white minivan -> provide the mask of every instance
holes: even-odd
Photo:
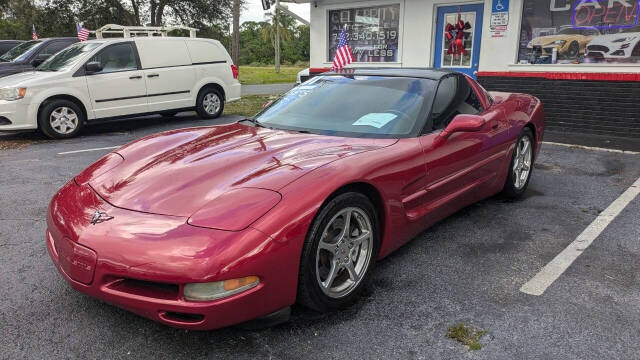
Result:
[[[73,137],[78,134],[84,124],[104,120],[152,114],[172,115],[185,110],[196,110],[202,118],[216,118],[222,113],[225,102],[239,99],[241,86],[238,80],[238,71],[224,47],[216,40],[199,38],[157,37],[138,37],[97,40],[92,40],[72,45],[51,57],[33,71],[0,78],[0,130],[15,130],[38,129],[48,137],[57,139]]]

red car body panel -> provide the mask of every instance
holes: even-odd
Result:
[[[47,243],[52,259],[66,279],[75,289],[162,323],[190,329],[214,329],[238,323],[268,314],[293,304],[296,299],[300,255],[308,229],[325,201],[337,190],[347,186],[367,193],[377,207],[382,232],[379,258],[386,256],[434,223],[463,207],[499,192],[504,184],[516,141],[524,126],[532,127],[535,134],[535,155],[539,151],[544,131],[544,116],[539,99],[523,94],[492,93],[484,113],[484,125],[479,131],[452,133],[446,139],[440,131],[413,138],[391,139],[371,139],[316,135],[254,127],[238,124],[177,130],[153,135],[132,143],[101,159],[63,187],[51,200],[47,217]],[[260,285],[245,292],[215,301],[195,302],[185,300],[182,290],[186,283],[219,281],[253,275],[260,277]]]

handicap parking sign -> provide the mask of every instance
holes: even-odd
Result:
[[[509,0],[492,0],[492,12],[508,12],[509,10]]]

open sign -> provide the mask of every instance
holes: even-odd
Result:
[[[638,24],[640,8],[640,0],[580,0],[575,5],[572,18],[572,26],[577,29],[594,28],[602,29],[634,27]]]

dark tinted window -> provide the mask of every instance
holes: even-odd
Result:
[[[483,111],[482,103],[478,96],[469,83],[467,79],[462,76],[455,75],[442,79],[438,88],[432,109],[433,130],[444,129],[457,114],[477,114]]]
[[[54,41],[50,43],[46,46],[46,48],[40,53],[45,54],[52,55],[60,51],[70,45],[72,43],[69,41]]]
[[[29,57],[42,43],[41,41],[37,40],[23,43],[13,48],[1,56],[0,57],[0,61],[11,62],[18,62],[23,61]]]

